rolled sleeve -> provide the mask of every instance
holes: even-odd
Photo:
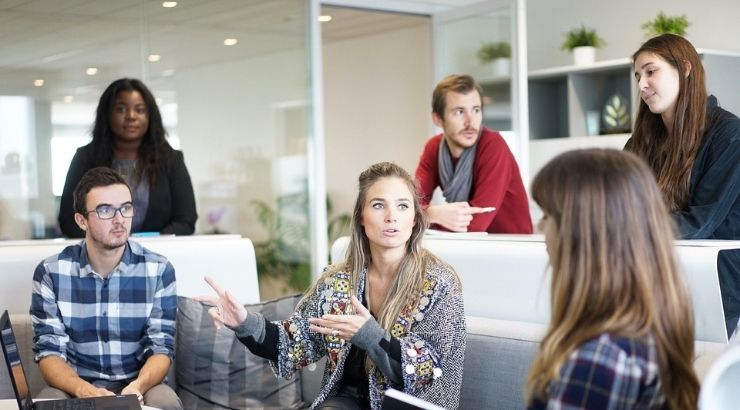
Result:
[[[53,281],[43,261],[36,268],[33,279],[30,313],[34,332],[33,347],[35,361],[38,362],[41,358],[52,355],[59,356],[66,360],[66,347],[69,341],[69,337],[66,332],[66,327],[60,317],[54,290]]]
[[[168,261],[164,266],[163,271],[159,277],[154,294],[152,310],[148,319],[143,346],[142,358],[145,359],[154,354],[164,354],[174,361],[174,340],[176,332],[177,298],[175,272],[174,268]]]

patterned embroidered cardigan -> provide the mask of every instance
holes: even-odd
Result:
[[[389,386],[449,409],[454,409],[458,406],[462,379],[466,334],[462,290],[449,266],[430,257],[425,276],[423,291],[405,307],[392,328],[391,335],[399,339],[401,346],[401,367],[403,375],[403,386],[390,382],[376,366],[371,367],[369,377],[369,395],[372,409],[380,409],[384,393]],[[328,357],[321,390],[313,404],[313,408],[335,394],[338,389],[351,343],[337,337],[310,332],[307,319],[325,314],[343,314],[350,305],[351,274],[339,271],[332,274],[317,286],[316,292],[302,302],[288,320],[276,323],[279,329],[278,362],[272,362],[273,369],[279,377],[289,378],[298,370],[320,360],[324,355]],[[360,274],[354,294],[363,302],[366,268]]]

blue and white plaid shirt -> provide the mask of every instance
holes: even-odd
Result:
[[[547,390],[549,396],[546,401],[535,399],[528,409],[556,409],[565,410],[588,409],[661,409],[665,401],[661,386],[657,354],[653,338],[634,339],[608,334],[601,335],[588,340],[571,353],[568,360],[562,366],[558,380],[551,381]]]
[[[47,258],[39,264],[34,273],[30,313],[32,318],[34,331],[34,349],[36,362],[45,356],[56,355],[65,359],[80,377],[101,387],[135,378],[146,359],[153,354],[164,354],[173,359],[177,303],[175,271],[166,258],[150,251],[133,241],[128,241],[120,263],[105,279],[93,270],[89,263],[84,239],[80,244],[67,247],[60,254]]]

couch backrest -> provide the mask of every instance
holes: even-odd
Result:
[[[547,268],[548,258],[543,235],[472,235],[448,234],[436,236],[428,235],[424,238],[424,246],[450,264],[462,278],[466,315],[513,321],[548,324],[550,319],[549,304],[549,291],[550,275]],[[676,250],[686,276],[693,300],[696,339],[709,342],[728,343],[717,271],[717,254],[721,249],[740,248],[740,241],[676,241]],[[331,258],[333,263],[344,259],[349,237],[342,237],[332,245]]]
[[[228,289],[243,303],[258,303],[260,299],[254,248],[251,241],[238,235],[198,235],[177,237],[171,236],[132,238],[149,249],[167,257],[176,270],[178,295],[191,297],[213,292],[203,280],[203,275],[210,275],[223,286]],[[77,240],[0,241],[0,276],[3,284],[0,288],[0,309],[7,309],[12,313],[27,313],[30,305],[32,279],[34,270],[42,260],[61,251],[64,247],[80,242]]]

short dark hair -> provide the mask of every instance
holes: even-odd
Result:
[[[483,104],[483,91],[480,85],[476,83],[474,79],[469,75],[452,74],[445,77],[438,83],[433,92],[432,101],[432,111],[442,118],[444,118],[444,113],[446,106],[446,96],[448,92],[452,91],[463,94],[466,94],[473,90],[477,91],[481,99],[481,108]]]
[[[124,178],[116,171],[107,167],[96,167],[87,171],[80,180],[73,193],[74,203],[74,209],[75,213],[79,213],[85,215],[88,210],[86,208],[86,196],[93,188],[102,187],[120,184],[126,186],[131,194],[130,187]]]

